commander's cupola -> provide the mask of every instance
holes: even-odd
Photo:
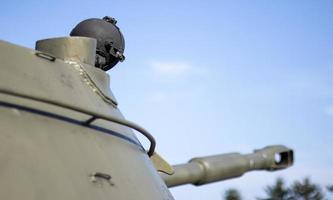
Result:
[[[106,71],[112,68],[120,61],[122,62],[125,58],[124,54],[125,44],[124,38],[120,30],[116,24],[117,22],[113,17],[104,17],[103,19],[93,18],[82,21],[71,31],[70,36],[72,37],[63,37],[40,40],[36,42],[36,50],[51,54],[56,57],[65,60],[76,60],[96,67]]]

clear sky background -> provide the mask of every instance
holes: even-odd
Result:
[[[238,179],[198,187],[190,186],[182,186],[171,190],[176,199],[220,199],[224,190],[233,187],[239,188],[246,199],[252,199],[257,196],[263,196],[263,188],[266,184],[273,183],[276,177],[280,176],[290,181],[308,176],[322,185],[333,184],[333,1],[314,0],[310,1],[283,0],[195,1],[71,1],[23,1],[14,0],[1,2],[0,23],[0,38],[14,43],[33,48],[36,40],[44,38],[66,36],[75,25],[83,19],[108,15],[116,18],[126,40],[125,61],[110,71],[112,89],[126,118],[141,124],[153,133],[158,142],[157,151],[172,164],[185,162],[193,157],[233,151],[247,153],[270,144],[284,144],[293,148],[296,154],[295,165],[290,169],[274,173],[262,172],[249,173]]]

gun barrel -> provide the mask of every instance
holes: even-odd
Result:
[[[188,163],[173,166],[176,172],[172,175],[160,174],[168,187],[172,187],[187,184],[201,185],[213,182],[234,178],[241,176],[246,172],[254,170],[262,170],[273,171],[287,168],[293,164],[293,150],[281,145],[277,145],[275,146],[268,146],[262,149],[256,150],[253,153],[242,155],[238,153],[232,153],[196,158],[191,159]]]

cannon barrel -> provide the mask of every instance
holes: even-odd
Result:
[[[187,184],[201,185],[223,180],[234,178],[241,176],[246,172],[254,170],[262,170],[273,171],[287,168],[293,164],[293,150],[281,145],[277,145],[273,146],[270,146],[257,150],[250,154],[242,155],[238,153],[232,153],[210,156],[191,159],[188,163],[173,166],[175,171],[173,175],[161,174],[161,176],[168,187],[172,187]]]

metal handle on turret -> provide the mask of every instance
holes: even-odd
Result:
[[[150,157],[154,154],[155,150],[156,144],[155,138],[146,130],[133,122],[123,119],[109,115],[104,115],[106,114],[99,113],[82,108],[71,105],[64,103],[52,100],[41,97],[37,97],[32,95],[27,95],[3,89],[0,89],[0,93],[11,95],[23,98],[41,102],[57,106],[68,109],[86,114],[91,116],[91,118],[86,121],[82,122],[82,124],[88,126],[94,121],[98,119],[100,119],[120,124],[121,125],[126,126],[133,129],[137,131],[143,135],[149,140],[150,144],[150,146],[147,152],[148,156]]]

